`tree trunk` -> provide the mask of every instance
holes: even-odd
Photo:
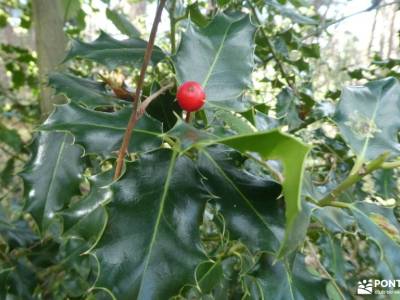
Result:
[[[35,35],[36,50],[38,57],[39,76],[40,82],[40,106],[42,118],[46,118],[52,110],[55,103],[60,103],[64,101],[64,97],[60,96],[55,96],[53,90],[47,86],[47,77],[48,73],[56,69],[64,57],[67,44],[67,38],[63,30],[64,22],[63,9],[60,1],[48,0],[33,0],[32,4]]]
[[[392,12],[392,15],[389,29],[390,31],[388,43],[387,56],[388,60],[390,57],[393,49],[393,45],[396,28],[395,27],[395,22],[397,10],[397,6],[396,8],[395,6]]]
[[[369,59],[372,51],[372,49],[375,36],[376,27],[379,11],[379,9],[376,9],[374,17],[373,25],[372,26],[371,35],[368,47],[367,54],[367,56]]]

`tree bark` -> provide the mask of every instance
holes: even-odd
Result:
[[[387,56],[388,60],[390,57],[393,49],[393,45],[396,28],[395,27],[395,22],[397,10],[397,7],[393,7],[395,8],[392,8],[392,15],[390,25],[390,31],[388,43]]]
[[[370,57],[372,49],[375,36],[375,33],[376,27],[379,11],[379,9],[376,9],[374,17],[373,25],[372,26],[371,35],[368,47],[367,54],[368,58]]]
[[[52,110],[54,104],[64,102],[64,96],[55,96],[53,90],[47,86],[47,77],[48,73],[58,68],[60,63],[64,58],[68,40],[63,30],[64,22],[63,9],[60,1],[48,0],[33,0],[32,4],[35,35],[35,41],[38,60],[40,87],[40,106],[42,118],[47,117]]]

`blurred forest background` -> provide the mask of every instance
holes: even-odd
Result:
[[[53,103],[62,103],[65,99],[61,96],[55,96],[51,88],[47,87],[47,73],[52,70],[69,68],[72,73],[84,76],[95,73],[95,64],[86,61],[78,64],[61,65],[71,38],[77,38],[90,41],[96,38],[101,29],[117,39],[127,37],[120,32],[124,21],[130,20],[145,39],[148,35],[154,11],[156,6],[155,1],[113,0],[0,0],[0,232],[7,226],[5,220],[21,219],[23,200],[22,180],[14,175],[20,172],[29,155],[27,148],[36,127],[52,110]],[[352,84],[363,84],[370,79],[393,75],[398,77],[400,73],[400,52],[399,48],[400,12],[398,2],[391,0],[378,1],[364,0],[298,0],[296,9],[306,16],[320,15],[319,34],[310,33],[310,42],[318,42],[320,55],[316,56],[314,63],[310,65],[314,92],[317,101],[323,101],[330,95],[337,95],[331,98],[336,100],[342,87]],[[273,85],[273,79],[276,75],[276,68],[272,65],[260,74],[254,75],[254,87],[263,91],[262,95],[273,101],[277,93]],[[169,21],[168,15],[164,15],[156,44],[169,51],[168,35]],[[282,32],[297,25],[284,16],[276,14],[273,20],[275,28]],[[197,1],[202,11],[213,5],[212,0]],[[293,51],[288,54],[294,59],[299,53]],[[3,246],[0,233],[0,253]],[[131,87],[133,80],[128,78]],[[187,4],[194,1],[185,0]],[[28,214],[22,218],[29,219]],[[369,182],[365,182],[366,190]]]
[[[117,28],[121,14],[132,22],[145,37],[148,33],[151,25],[151,18],[146,17],[154,14],[155,6],[154,1],[120,0],[0,0],[0,199],[11,197],[21,202],[21,185],[18,178],[12,175],[19,172],[29,156],[25,146],[30,142],[35,126],[51,112],[53,103],[63,102],[62,96],[53,96],[53,89],[46,87],[47,79],[46,75],[49,71],[68,67],[60,64],[65,56],[69,39],[78,38],[88,41],[94,40],[102,29],[116,38],[125,38]],[[310,39],[317,39],[320,46],[320,56],[312,66],[312,70],[315,95],[322,101],[328,93],[337,93],[343,86],[351,84],[362,84],[368,81],[370,72],[399,71],[396,62],[400,55],[399,47],[400,13],[396,1],[344,0],[312,0],[310,1],[297,1],[301,4],[299,10],[304,15],[319,15],[321,19],[320,35],[310,34]],[[274,78],[275,69],[272,65],[265,73],[255,75],[254,86],[267,92],[267,98],[273,99],[274,95],[270,82],[263,78]],[[279,31],[283,31],[295,25],[285,16],[275,15],[274,22]],[[158,44],[167,46],[168,15],[162,21]],[[86,64],[70,67],[75,71],[86,75],[92,66]],[[373,61],[391,63],[395,68],[381,68]],[[198,2],[204,9],[211,4],[211,0]],[[373,74],[382,77],[391,74]],[[294,57],[298,54],[294,52],[289,54]]]

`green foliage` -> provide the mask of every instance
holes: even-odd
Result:
[[[107,8],[106,14],[107,18],[112,21],[115,26],[120,30],[120,32],[132,38],[140,38],[140,33],[136,27],[132,25],[128,19],[123,15],[118,13],[118,12],[108,9]]]
[[[177,54],[174,58],[174,63],[177,74],[177,80],[179,84],[191,80],[199,82],[203,87],[207,96],[206,108],[220,108],[242,110],[246,107],[247,102],[243,100],[243,91],[251,85],[250,77],[253,67],[253,37],[255,30],[248,16],[242,14],[228,15],[222,13],[217,15],[211,23],[204,29],[198,28],[191,23],[184,34]],[[236,43],[240,40],[241,44]]]
[[[138,38],[131,38],[120,41],[113,38],[104,32],[101,32],[100,36],[90,44],[77,39],[72,41],[71,47],[65,61],[69,60],[76,57],[80,57],[95,61],[104,65],[110,69],[114,69],[117,67],[125,65],[136,67],[138,67],[143,60],[144,54],[147,46],[146,42]],[[160,48],[156,47],[154,50],[152,57],[152,62],[155,64],[165,57]]]
[[[338,105],[335,119],[342,133],[344,138],[354,151],[360,160],[371,160],[386,152],[390,153],[391,157],[397,157],[400,153],[400,145],[398,139],[398,131],[400,128],[400,122],[397,118],[400,114],[400,108],[398,104],[400,91],[400,84],[394,77],[372,82],[363,87],[353,87],[344,89],[342,93],[342,98]]]
[[[63,209],[68,203],[72,196],[79,193],[79,185],[83,170],[83,166],[80,163],[81,150],[76,146],[71,144],[73,139],[67,133],[61,133],[52,132],[48,133],[41,133],[32,145],[32,158],[21,175],[24,179],[24,187],[26,202],[26,210],[30,212],[41,230],[45,230],[50,224],[51,220],[55,217],[55,213]]]
[[[72,103],[60,106],[58,106],[54,112],[40,128],[43,130],[48,130],[67,131],[73,134],[76,143],[82,145],[86,153],[100,153],[107,157],[119,149],[128,120],[132,109],[128,106],[116,112],[109,113],[96,111],[91,110]],[[129,151],[149,151],[159,147],[161,143],[160,135],[162,126],[158,121],[147,115],[141,119],[134,130],[135,137],[131,142],[129,146]]]
[[[69,100],[58,106],[40,126],[30,149],[30,157],[21,174],[24,190],[11,175],[26,159],[23,137],[4,121],[0,123],[1,149],[11,157],[1,168],[0,182],[13,190],[1,189],[0,221],[0,298],[23,299],[352,299],[357,281],[366,278],[399,279],[400,218],[395,206],[398,199],[396,180],[398,173],[400,88],[395,74],[399,61],[374,59],[375,66],[390,70],[393,77],[383,79],[373,75],[371,70],[353,70],[350,75],[359,79],[369,72],[377,79],[362,86],[344,88],[340,101],[319,101],[312,80],[312,64],[321,56],[319,44],[304,42],[320,26],[320,15],[301,15],[302,1],[220,1],[172,2],[167,7],[171,21],[170,45],[160,32],[153,52],[141,99],[133,99],[130,83],[137,82],[137,69],[142,63],[148,42],[139,38],[145,36],[117,10],[106,9],[106,16],[127,39],[119,40],[103,32],[94,42],[81,41],[79,26],[73,26],[81,16],[81,1],[64,1],[66,29],[74,38],[65,62],[69,71],[49,73],[49,85]],[[207,97],[206,107],[187,119],[175,100],[176,87],[189,79],[203,84]],[[30,84],[23,66],[35,64],[34,56],[20,49],[1,47],[18,60],[7,67],[12,73],[12,90]],[[134,125],[120,176],[114,176],[115,163],[129,120],[139,119]],[[151,102],[144,112],[141,105],[136,115],[131,115],[136,101],[143,103],[166,85],[170,88]],[[292,25],[283,30],[275,23],[275,15],[282,15]],[[168,54],[177,39],[181,41],[176,53]],[[367,181],[373,178],[374,192],[369,191]],[[265,75],[270,67],[275,71],[273,76]],[[129,94],[127,99],[117,93],[121,90]],[[336,100],[339,93],[331,93],[328,98]],[[6,22],[0,10],[0,24]]]
[[[104,83],[78,77],[71,74],[55,73],[51,73],[49,76],[49,85],[53,87],[57,93],[63,94],[69,98],[73,103],[82,104],[90,108],[95,108],[101,106],[112,106],[122,102],[117,97],[108,92]]]

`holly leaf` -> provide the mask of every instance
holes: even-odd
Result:
[[[378,206],[377,205],[360,202],[358,202],[352,205],[349,205],[350,210],[359,226],[367,235],[368,239],[372,240],[377,246],[380,252],[380,255],[376,266],[379,273],[386,279],[395,279],[400,277],[400,257],[398,254],[400,250],[400,226],[398,221],[397,221],[392,209]]]
[[[207,132],[203,130],[200,130],[185,122],[180,119],[179,118],[176,124],[169,132],[168,130],[168,135],[174,138],[179,140],[179,144],[182,152],[186,151],[195,146],[203,145],[207,143],[211,143],[219,138],[219,137]]]
[[[282,162],[283,168],[283,174],[284,180],[282,183],[282,189],[286,206],[286,231],[285,238],[281,246],[278,256],[281,257],[287,254],[293,248],[288,246],[290,239],[290,232],[294,230],[299,221],[299,214],[302,210],[301,195],[305,159],[310,149],[311,148],[289,135],[284,134],[276,130],[267,132],[262,132],[245,135],[239,135],[218,140],[215,142],[227,145],[243,153],[250,152],[256,152],[265,160],[278,160]]]
[[[205,178],[204,182],[214,197],[213,201],[215,201],[223,216],[230,234],[230,238],[234,240],[239,239],[250,248],[254,250],[264,250],[276,252],[279,247],[279,241],[281,237],[284,217],[283,210],[279,208],[279,204],[276,199],[280,195],[281,189],[280,185],[275,182],[261,178],[243,171],[240,167],[243,161],[243,157],[238,152],[230,150],[222,146],[216,148],[212,147],[202,150],[199,155],[198,162],[199,169],[201,173]]]
[[[199,82],[203,87],[207,97],[206,108],[213,108],[217,107],[232,110],[246,110],[247,103],[243,99],[244,90],[248,88],[251,84],[251,75],[254,64],[254,39],[255,27],[251,24],[249,16],[243,14],[227,15],[220,12],[206,28],[198,28],[190,21],[186,31],[183,35],[179,49],[174,59],[174,63],[177,75],[178,82],[181,84],[186,81],[190,80]]]
[[[282,185],[284,198],[286,205],[286,232],[285,237],[278,255],[281,257],[293,250],[293,244],[290,237],[292,231],[296,232],[296,227],[302,224],[301,228],[305,227],[309,219],[309,212],[301,212],[302,208],[301,196],[305,159],[310,149],[311,148],[289,135],[284,134],[277,130],[219,138],[211,134],[200,131],[189,125],[177,124],[168,134],[178,139],[181,146],[186,151],[192,147],[201,149],[208,145],[215,144],[224,144],[233,148],[243,153],[254,152],[258,154],[263,160],[278,160],[282,162],[283,166],[283,175],[284,179]]]
[[[347,270],[352,263],[346,261],[344,254],[343,247],[340,240],[331,234],[326,234],[322,235],[318,241],[318,244],[321,250],[324,255],[321,257],[323,265],[329,270],[332,275],[332,278],[341,286],[346,288],[347,287],[345,275]]]
[[[45,231],[48,227],[58,211],[62,210],[69,202],[72,197],[80,193],[79,186],[83,171],[83,165],[81,161],[81,151],[78,146],[72,145],[72,138],[68,133],[46,132],[41,132],[34,142],[31,147],[32,153],[32,157],[20,175],[24,180],[24,194],[26,201],[26,210],[31,213],[41,231]]]
[[[123,108],[119,111],[111,113],[102,112],[90,110],[79,106],[73,103],[70,103],[65,105],[57,106],[54,112],[39,129],[44,130],[66,131],[72,133],[75,139],[75,143],[82,145],[87,153],[96,153],[108,157],[118,150],[122,142],[123,137],[132,109],[128,106]],[[161,144],[161,140],[160,135],[162,131],[162,126],[159,122],[147,115],[144,115],[134,128],[132,137],[128,149],[130,152],[143,151],[149,151],[158,148]]]
[[[343,90],[334,118],[345,140],[358,157],[359,162],[375,159],[384,152],[389,152],[391,157],[400,156],[400,145],[398,139],[398,132],[400,128],[400,83],[394,78],[389,77],[385,79],[370,82],[364,86],[358,86],[348,87]]]
[[[395,200],[398,196],[398,189],[396,179],[395,170],[393,169],[379,169],[372,173],[372,175],[375,181],[375,185],[376,193],[381,197],[384,199],[394,198]]]
[[[78,40],[72,40],[70,49],[64,62],[76,57],[80,57],[94,61],[106,66],[110,69],[114,69],[120,66],[128,66],[138,67],[142,64],[147,45],[146,41],[136,38],[131,38],[124,40],[116,40],[104,32],[101,32],[100,36],[95,41],[88,43]],[[155,46],[152,55],[150,62],[156,64],[164,58],[165,56],[163,52],[159,47]]]
[[[199,231],[205,204],[209,194],[199,180],[199,175],[191,159],[177,154],[167,149],[162,149],[155,152],[143,155],[139,160],[127,164],[126,172],[119,181],[110,186],[113,193],[113,199],[107,206],[109,221],[106,229],[94,252],[98,260],[100,268],[96,287],[107,289],[113,294],[116,299],[167,299],[179,293],[180,288],[187,283],[194,282],[195,268],[205,257],[201,249]]]
[[[108,93],[105,87],[104,83],[95,81],[86,78],[82,78],[69,74],[54,72],[49,75],[49,85],[53,87],[56,91],[56,93],[61,93],[65,95],[73,102],[84,105],[90,108],[96,108],[100,106],[112,106],[118,104],[127,104],[127,102],[119,99]]]
[[[137,28],[122,14],[121,14],[114,10],[111,10],[107,8],[106,13],[107,18],[110,20],[121,33],[133,38],[139,38],[141,34]]]
[[[332,207],[315,207],[312,211],[312,216],[331,233],[333,234],[347,232],[349,227],[354,224],[354,219],[347,211],[340,208]]]
[[[90,177],[89,179],[91,187],[89,194],[58,214],[63,218],[64,231],[64,236],[72,238],[79,238],[90,243],[88,245],[94,245],[100,238],[107,224],[108,216],[104,205],[112,199],[112,193],[108,185],[112,182],[112,171],[110,171]]]
[[[225,126],[237,133],[240,134],[248,134],[253,133],[257,131],[255,127],[246,119],[242,116],[240,114],[229,111],[223,110],[219,110],[214,114],[214,118],[215,118],[219,121],[223,121]]]
[[[291,263],[287,260],[280,262],[273,262],[271,257],[265,254],[261,258],[257,270],[251,274],[255,286],[252,290],[252,299],[274,299],[278,300],[297,299],[328,299],[326,292],[326,285],[328,281],[319,277],[313,275],[308,271],[304,261],[304,257],[298,253]]]

